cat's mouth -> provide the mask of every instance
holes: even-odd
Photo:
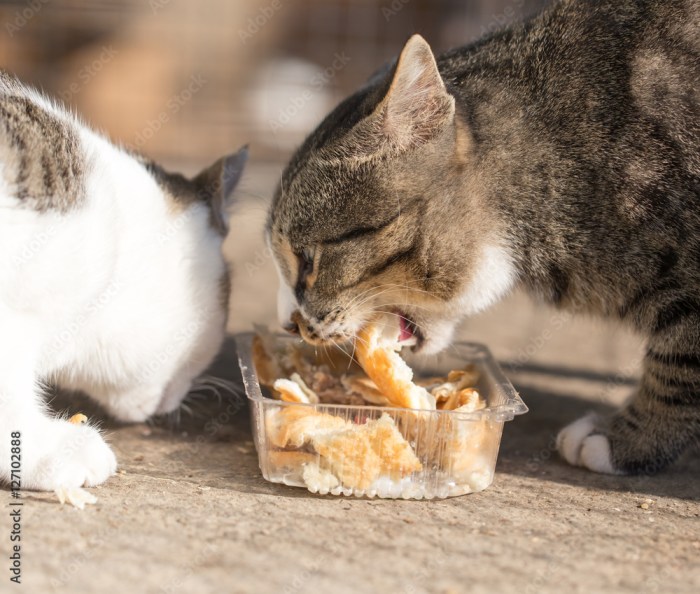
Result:
[[[410,346],[413,351],[419,351],[425,341],[425,336],[415,321],[402,311],[398,311],[397,314],[399,317],[399,337],[398,341],[401,346]]]

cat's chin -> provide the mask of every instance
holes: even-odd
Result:
[[[422,355],[432,355],[437,354],[449,347],[453,339],[455,326],[454,322],[450,321],[435,321],[421,324],[421,333],[420,338],[417,343],[410,348],[414,353]]]

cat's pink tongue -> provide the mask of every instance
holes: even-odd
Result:
[[[399,317],[400,323],[400,328],[399,343],[413,338],[413,333],[411,329],[407,320],[402,316]]]

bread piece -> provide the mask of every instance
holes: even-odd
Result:
[[[374,382],[370,378],[362,376],[343,376],[342,381],[345,388],[350,392],[359,395],[365,403],[367,403],[378,406],[391,406],[389,399],[381,393]]]
[[[315,404],[319,403],[319,398],[305,383],[297,373],[292,373],[290,379],[278,379],[274,381],[273,386],[274,390],[280,395],[280,399],[284,401],[289,402],[308,404]]]
[[[432,389],[446,382],[446,376],[427,376],[423,377],[414,378],[414,383],[425,388],[430,392],[432,392]]]
[[[385,413],[377,420],[366,423],[363,428],[368,434],[373,449],[379,456],[382,462],[381,474],[386,475],[395,480],[402,478],[411,473],[422,471],[422,465],[412,448],[397,428],[392,418]]]
[[[380,476],[387,476],[394,480],[400,479],[411,473],[422,470],[422,465],[411,447],[398,430],[392,418],[384,413],[379,419],[360,425],[355,425],[346,430],[330,432],[315,436],[312,440],[313,447],[323,458],[323,463],[327,464],[332,473],[339,478],[344,487],[365,490]]]
[[[298,469],[307,464],[316,464],[318,456],[314,453],[294,450],[290,451],[282,450],[270,450],[268,454],[268,459],[271,465],[277,469],[287,468],[292,469]]]
[[[315,463],[309,463],[303,467],[302,477],[307,487],[311,492],[325,494],[340,485],[339,479],[328,470],[320,467]]]
[[[491,440],[500,438],[499,434],[494,435],[487,420],[483,419],[479,421],[453,421],[450,434],[446,438],[443,456],[443,466],[458,480],[469,481],[472,474],[476,472],[482,472],[488,468],[490,463],[489,454],[495,452]]]
[[[440,383],[429,388],[430,393],[436,398],[437,402],[444,401],[463,389],[471,387],[478,381],[479,374],[475,367],[471,365],[463,370],[453,370],[448,373],[447,378]]]
[[[374,450],[368,434],[359,428],[363,427],[358,425],[353,428],[316,435],[313,439],[313,447],[323,458],[324,462],[345,487],[356,489],[367,489],[372,482],[380,475],[382,468],[382,462],[379,456]]]
[[[470,388],[466,388],[456,392],[452,392],[446,400],[438,402],[438,409],[443,410],[447,410],[458,411],[464,413],[473,412],[477,410],[485,408],[486,405],[477,390]]]
[[[451,415],[447,415],[439,421],[439,431],[444,441],[441,462],[444,467],[456,480],[471,483],[473,473],[488,473],[490,461],[489,455],[494,453],[492,440],[495,435],[487,418],[470,420],[464,419]],[[451,395],[444,405],[446,410],[452,410],[456,413],[471,413],[485,408],[486,404],[477,391],[469,387]],[[494,438],[499,439],[500,435],[496,433]]]
[[[299,448],[308,443],[314,436],[325,432],[341,430],[352,424],[336,416],[318,412],[310,406],[304,406],[286,405],[279,408],[267,411],[265,423],[268,436],[274,446],[280,448],[294,447]]]
[[[464,387],[473,386],[479,380],[479,373],[477,369],[474,365],[471,364],[463,369],[457,370],[451,370],[446,377],[448,382],[458,383],[460,387]]]
[[[397,324],[392,324],[393,318],[381,318],[377,321],[366,325],[357,335],[355,353],[358,361],[366,373],[374,382],[379,390],[388,400],[391,406],[415,409],[435,410],[436,406],[434,397],[424,388],[413,383],[413,372],[400,356],[397,351],[399,347],[398,343],[399,329]]]

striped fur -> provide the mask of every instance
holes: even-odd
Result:
[[[279,292],[289,302],[280,311],[299,311],[302,335],[313,341],[337,340],[352,335],[372,311],[395,309],[407,314],[423,331],[428,352],[445,347],[458,318],[488,305],[518,285],[554,307],[623,320],[650,338],[640,389],[625,408],[608,419],[588,418],[564,430],[558,443],[567,461],[603,472],[656,472],[700,438],[700,41],[700,3],[695,0],[561,0],[534,19],[434,59],[425,41],[413,37],[397,62],[340,105],[305,142],[288,165],[270,211],[268,230],[283,282],[296,290]],[[280,246],[302,261],[304,252],[320,253],[313,288],[301,281]]]

